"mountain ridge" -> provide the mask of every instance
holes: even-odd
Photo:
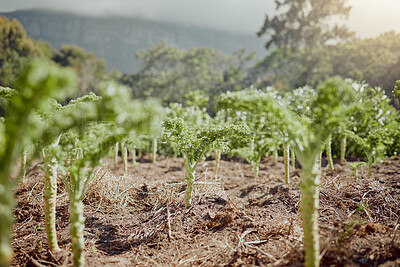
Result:
[[[105,59],[109,70],[115,68],[126,73],[138,72],[141,63],[135,58],[135,52],[143,49],[147,49],[151,44],[163,41],[170,45],[184,49],[208,46],[229,54],[236,50],[244,48],[249,52],[255,51],[260,56],[265,50],[263,40],[254,35],[221,31],[197,26],[190,26],[173,23],[162,22],[136,17],[120,17],[109,15],[98,16],[77,14],[68,12],[37,9],[19,10],[12,12],[0,13],[0,15],[19,20],[25,28],[27,35],[37,40],[42,40],[50,43],[53,48],[59,49],[62,44],[74,44],[95,53],[97,57]]]

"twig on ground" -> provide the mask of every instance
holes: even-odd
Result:
[[[60,264],[60,263],[55,257],[50,249],[48,251],[51,256],[56,262],[59,266]]]
[[[32,265],[36,266],[37,267],[44,267],[49,265],[54,266],[58,266],[58,265],[48,261],[42,260],[36,260],[32,257],[30,257],[30,258]],[[41,264],[43,263],[47,265],[45,265]]]
[[[26,219],[19,227],[14,230],[14,232],[16,232],[22,228],[27,224],[33,219],[33,216],[32,215]]]
[[[257,251],[266,256],[271,260],[273,261],[277,261],[277,259],[272,255],[262,250],[257,247],[253,246],[250,244],[249,243],[251,242],[244,242],[243,244],[249,247],[250,248],[257,250]]]
[[[34,258],[30,257],[30,260],[33,266],[38,267],[45,267],[45,265],[43,265],[36,260]]]

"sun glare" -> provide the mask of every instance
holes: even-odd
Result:
[[[371,37],[379,35],[381,33],[393,30],[398,33],[400,30],[400,16],[397,15],[400,10],[400,0],[352,0],[348,3],[353,6],[349,18],[349,24],[351,28],[357,32],[360,37]]]

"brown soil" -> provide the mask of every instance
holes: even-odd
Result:
[[[112,160],[96,171],[97,178],[89,187],[85,200],[85,249],[87,266],[271,266],[301,266],[303,261],[302,229],[299,208],[300,195],[299,191],[300,169],[292,170],[290,186],[285,185],[282,158],[275,165],[271,157],[261,163],[259,178],[254,180],[249,164],[239,159],[225,159],[221,163],[218,180],[213,179],[214,161],[210,160],[200,163],[196,173],[198,182],[190,209],[185,209],[183,202],[183,193],[185,189],[182,159],[160,159],[155,165],[144,159],[138,166],[129,165],[129,175],[123,176],[122,162],[114,172]],[[373,166],[373,179],[367,179],[365,166],[360,167],[360,179],[355,183],[348,165],[335,165],[335,172],[324,167],[321,179],[319,219],[322,266],[400,266],[400,236],[399,232],[400,198],[400,157]],[[63,252],[55,254],[49,251],[44,226],[43,193],[43,171],[35,164],[29,171],[26,178],[16,189],[16,205],[13,243],[14,253],[13,266],[71,266],[71,259],[68,212],[68,197],[61,182],[59,182],[57,209],[57,221],[58,241]]]

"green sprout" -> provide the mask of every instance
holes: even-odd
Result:
[[[263,108],[264,102],[273,99],[273,101],[282,102],[280,97],[277,95],[277,91],[270,87],[263,91],[252,88],[243,91],[235,92],[230,92],[220,95],[217,104],[217,109],[222,110],[226,110],[228,114],[232,117],[232,121],[237,124],[244,124],[253,132],[250,146],[244,147],[237,147],[230,152],[230,155],[238,155],[244,158],[250,163],[254,173],[254,177],[257,178],[262,157],[277,150],[281,144],[287,145],[288,140],[284,133],[279,129],[280,118],[275,115],[274,110],[267,110]],[[281,103],[276,108],[283,109]]]
[[[357,182],[358,180],[358,168],[361,166],[363,166],[367,164],[364,162],[356,162],[354,163],[349,164],[350,169],[351,167],[352,173],[351,173],[353,176],[355,181]]]
[[[352,115],[346,117],[345,124],[347,125],[342,131],[344,136],[345,136],[363,150],[366,156],[368,165],[368,176],[372,177],[372,164],[376,159],[385,155],[387,146],[393,144],[393,139],[392,137],[397,130],[398,132],[398,124],[396,120],[397,112],[394,107],[389,104],[390,100],[385,94],[384,90],[378,87],[373,88],[364,86],[362,90],[358,90],[355,99],[359,103],[350,107],[345,113]]]

